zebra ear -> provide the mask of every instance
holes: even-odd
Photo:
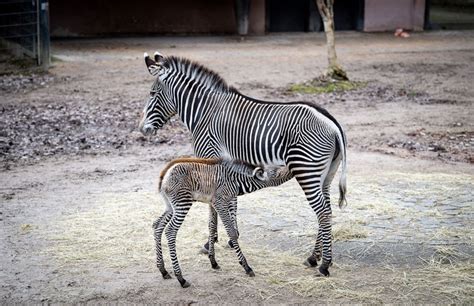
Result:
[[[157,51],[154,54],[154,59],[156,63],[160,63],[164,58],[164,56],[160,53]]]
[[[144,53],[145,64],[146,64],[148,70],[151,75],[156,76],[158,75],[160,69],[160,65],[152,59],[151,59],[147,53]]]
[[[253,176],[262,181],[264,181],[268,180],[268,176],[264,169],[260,167],[256,167],[253,172]]]

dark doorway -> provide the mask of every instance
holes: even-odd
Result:
[[[267,31],[272,32],[298,32],[307,31],[307,27],[309,16],[309,0],[266,0]]]
[[[266,27],[268,32],[291,32],[314,31],[323,31],[322,22],[314,0],[266,0]],[[363,16],[364,0],[339,0],[334,2],[334,14],[336,30],[363,30]]]
[[[363,30],[363,16],[364,0],[338,0],[334,2],[334,8],[335,30]]]

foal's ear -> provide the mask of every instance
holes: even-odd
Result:
[[[266,181],[268,180],[268,176],[264,169],[260,167],[256,167],[253,172],[253,176],[262,181]]]
[[[145,63],[150,74],[154,76],[157,76],[159,72],[160,68],[160,64],[149,57],[149,56],[145,51],[144,55]],[[155,57],[156,59],[156,56]]]

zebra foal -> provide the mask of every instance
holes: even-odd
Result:
[[[194,201],[204,202],[210,204],[220,217],[223,223],[239,261],[249,276],[255,275],[248,263],[238,244],[239,234],[235,215],[237,202],[237,196],[266,187],[279,185],[291,178],[291,173],[285,168],[274,168],[266,172],[260,167],[239,161],[228,161],[220,159],[182,158],[171,161],[160,174],[159,190],[165,202],[166,206],[164,213],[153,223],[154,235],[156,247],[157,265],[164,279],[172,278],[165,268],[162,252],[161,238],[164,230],[168,241],[169,250],[175,276],[183,288],[189,287],[190,283],[183,278],[176,251],[176,235]],[[216,269],[220,268],[215,259],[214,245],[217,232],[217,225],[210,216],[209,229],[209,258],[212,268]]]

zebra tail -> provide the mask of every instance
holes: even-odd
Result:
[[[345,135],[342,129],[340,129],[340,135],[338,138],[342,156],[342,166],[340,178],[339,183],[339,202],[338,204],[341,209],[347,206],[346,194],[347,190],[346,171],[347,171],[346,166],[346,140]]]

